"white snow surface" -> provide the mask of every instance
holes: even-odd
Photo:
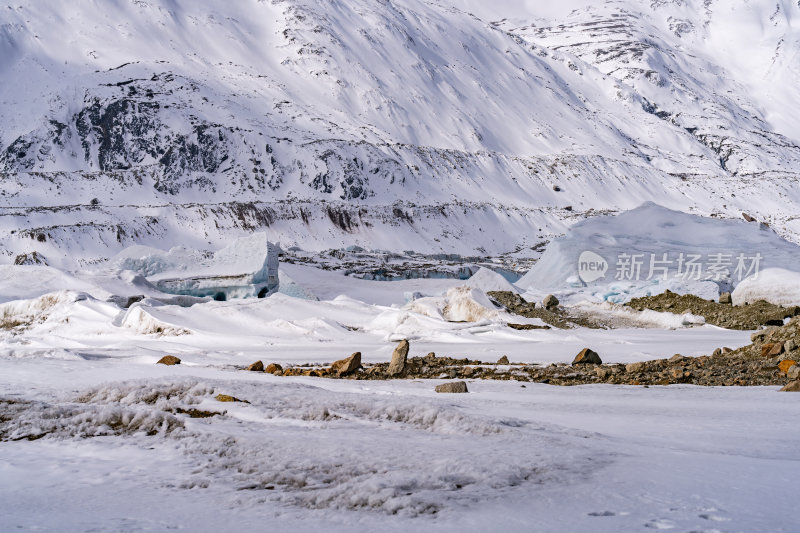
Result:
[[[777,268],[771,268],[763,271],[758,274],[747,278],[740,283],[732,293],[732,300],[735,305],[742,305],[752,303],[762,299],[774,304],[785,306],[800,305],[800,272]]]
[[[512,362],[567,363],[584,347],[593,347],[606,362],[624,363],[670,356],[707,354],[721,346],[737,347],[749,343],[749,333],[701,325],[693,317],[650,312],[640,313],[609,303],[584,303],[580,308],[626,325],[616,330],[510,330],[505,323],[527,321],[494,308],[483,291],[454,280],[367,281],[300,265],[283,265],[292,280],[320,301],[278,293],[265,298],[199,302],[189,307],[165,304],[157,291],[126,310],[100,299],[141,289],[141,278],[125,272],[91,273],[58,278],[50,267],[10,266],[0,292],[20,291],[21,280],[28,279],[27,296],[0,304],[0,513],[8,527],[66,531],[225,530],[234,522],[240,530],[275,529],[349,531],[354,529],[463,531],[570,530],[616,531],[643,527],[765,529],[788,528],[794,518],[771,507],[791,508],[798,463],[792,457],[798,437],[796,401],[774,388],[616,387],[602,385],[562,388],[530,383],[470,381],[468,395],[437,395],[432,388],[441,381],[339,381],[305,378],[283,378],[240,370],[252,361],[325,364],[360,350],[366,362],[388,361],[398,340],[410,339],[412,357],[429,353],[492,362],[506,354]],[[165,354],[178,355],[183,363],[172,367],[153,364]],[[219,403],[216,394],[229,394],[250,403]],[[84,289],[50,290],[61,279]],[[220,414],[206,418],[190,418],[193,409]],[[430,294],[405,303],[408,291]],[[740,490],[731,490],[731,471],[736,471]],[[50,280],[35,293],[35,276]]]

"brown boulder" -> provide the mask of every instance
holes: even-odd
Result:
[[[456,382],[450,382],[435,386],[435,392],[440,393],[468,393],[467,384],[463,381]]]
[[[361,352],[355,352],[349,357],[332,363],[329,371],[337,377],[342,377],[351,374],[361,367]]]
[[[778,366],[779,366],[780,371],[784,373],[788,373],[789,369],[793,366],[797,365],[797,361],[787,359],[780,362]]]
[[[264,371],[271,374],[275,374],[277,372],[282,372],[283,370],[282,366],[280,364],[274,363],[270,363],[272,364],[267,365]]]
[[[216,400],[220,402],[234,402],[249,403],[248,401],[239,399],[233,396],[224,394],[219,394],[216,396]]]
[[[505,355],[498,359],[498,360],[496,364],[499,365],[506,365],[510,364],[510,362],[507,356]]]
[[[263,362],[259,360],[253,363],[247,367],[248,372],[249,371],[260,372],[264,372],[264,367]]]
[[[584,348],[575,358],[572,363],[572,365],[579,364],[602,364],[602,361],[598,354],[592,350],[588,348]]]
[[[177,365],[181,363],[181,359],[175,356],[171,355],[166,355],[159,360],[156,364],[162,364],[170,366],[173,365]]]
[[[402,340],[397,346],[394,351],[388,369],[388,375],[394,376],[402,374],[405,369],[406,362],[410,347],[408,340]]]
[[[762,357],[775,357],[783,354],[784,346],[782,342],[776,343],[766,343],[762,345],[761,352]]]
[[[796,380],[789,383],[783,387],[780,391],[791,392],[800,392],[800,380]]]

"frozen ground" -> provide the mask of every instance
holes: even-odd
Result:
[[[609,304],[584,304],[597,311],[649,329],[513,331],[504,323],[527,320],[481,306],[480,286],[499,282],[485,273],[468,284],[453,280],[366,281],[302,266],[286,265],[285,273],[321,300],[305,300],[277,294],[267,298],[200,303],[189,308],[159,303],[160,293],[148,288],[147,299],[124,311],[104,298],[147,286],[133,275],[66,274],[41,267],[8,267],[2,294],[24,295],[0,305],[0,435],[0,514],[9,530],[93,531],[228,530],[352,530],[356,529],[506,531],[674,529],[678,531],[794,530],[794,487],[800,468],[795,457],[800,430],[794,422],[800,409],[792,395],[776,394],[776,388],[621,387],[597,386],[562,388],[513,382],[469,382],[469,395],[435,395],[432,381],[356,382],[252,374],[234,368],[260,359],[267,363],[329,362],[359,350],[367,361],[387,361],[398,338],[411,338],[411,356],[428,353],[493,361],[506,354],[513,362],[568,362],[585,345],[597,350],[606,362],[628,362],[672,355],[707,354],[717,347],[747,345],[749,334],[706,326],[684,327],[685,318],[662,314],[626,314]],[[448,322],[440,314],[479,312],[476,322]],[[181,356],[183,364],[173,367],[153,364],[166,352]],[[213,398],[222,392],[251,403],[220,403]],[[225,414],[199,419],[181,412],[193,409]]]
[[[430,381],[357,382],[275,377],[200,366],[167,367],[110,360],[74,361],[0,358],[0,381],[4,398],[27,402],[11,425],[16,438],[51,432],[41,439],[2,443],[4,461],[0,465],[0,511],[7,530],[94,531],[226,531],[284,530],[303,531],[327,530],[596,531],[671,529],[678,531],[793,531],[798,525],[793,509],[800,466],[796,457],[800,406],[791,394],[778,394],[775,388],[620,387],[598,386],[563,388],[511,382],[474,382],[469,395],[437,396]],[[196,420],[169,412],[180,406],[225,412],[224,416]],[[219,404],[212,396],[221,392],[248,400],[251,404]]]

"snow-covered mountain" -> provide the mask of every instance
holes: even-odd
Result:
[[[800,2],[785,0],[564,1],[546,8],[541,2],[461,0],[243,0],[239,2],[172,0],[119,0],[100,2],[55,0],[7,5],[0,12],[0,239],[7,263],[19,253],[37,251],[54,263],[73,264],[109,256],[132,244],[216,247],[247,231],[266,229],[272,239],[311,250],[355,244],[375,248],[494,255],[528,249],[590,213],[632,208],[647,200],[698,214],[739,217],[744,210],[793,240],[800,240],[800,130],[796,91],[800,77]]]

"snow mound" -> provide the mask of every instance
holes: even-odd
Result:
[[[151,306],[140,302],[131,306],[124,315],[119,325],[133,330],[142,335],[177,336],[189,334],[192,332],[187,329],[169,324],[158,319],[149,312]]]
[[[11,329],[28,327],[36,323],[42,323],[48,320],[53,310],[57,307],[87,299],[86,294],[69,291],[59,291],[41,296],[37,298],[26,300],[19,300],[0,304],[0,329]]]
[[[740,283],[732,293],[732,300],[734,305],[740,305],[753,303],[759,300],[765,300],[773,304],[785,306],[800,305],[800,273],[780,268],[771,268],[763,271],[758,274],[747,278]]]
[[[453,322],[480,322],[499,318],[499,312],[482,290],[464,286],[450,288],[444,297],[423,297],[409,303],[405,309],[430,317]]]
[[[648,286],[655,278],[667,280],[679,276],[688,281],[710,280],[726,288],[734,286],[747,276],[768,267],[797,269],[797,259],[800,255],[800,247],[783,239],[765,225],[736,220],[706,218],[673,210],[648,202],[635,209],[612,216],[600,216],[581,221],[570,228],[566,235],[552,241],[539,261],[516,285],[526,289],[556,290],[560,288],[599,287],[617,281],[627,282],[631,285]],[[603,276],[600,272],[603,261],[608,268]],[[583,277],[579,269],[579,261],[583,266]],[[597,272],[597,280],[590,274]],[[591,252],[587,258],[583,252]],[[696,256],[690,264],[690,256]]]
[[[474,275],[464,282],[462,286],[480,290],[487,293],[494,291],[512,292],[517,293],[520,291],[510,283],[501,275],[485,267],[481,267]]]

